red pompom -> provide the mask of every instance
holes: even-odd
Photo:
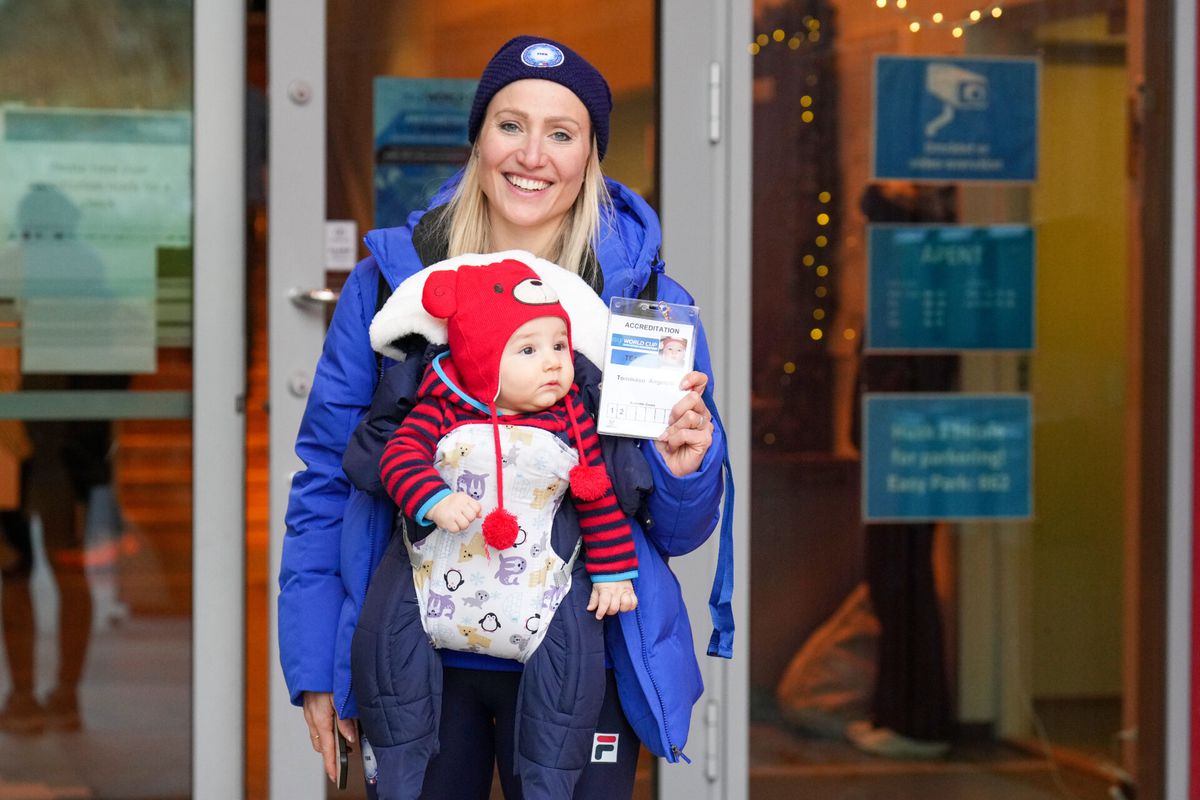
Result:
[[[497,508],[485,517],[482,528],[483,535],[486,543],[497,551],[505,550],[513,546],[518,536],[519,526],[516,517],[502,508]]]
[[[580,464],[570,470],[569,477],[571,490],[574,497],[585,502],[597,500],[602,497],[608,492],[610,485],[606,471],[603,466],[587,466]]]

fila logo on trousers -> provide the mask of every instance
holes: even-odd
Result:
[[[592,756],[591,761],[595,763],[617,763],[618,752],[619,734],[594,733]]]

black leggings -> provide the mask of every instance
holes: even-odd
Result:
[[[520,800],[522,796],[519,780],[514,773],[513,732],[517,692],[521,673],[450,668],[444,668],[441,722],[439,730],[440,752],[428,765],[421,797],[425,800],[487,800],[490,794],[494,768],[498,772],[506,800]],[[613,671],[608,669],[605,696],[598,725],[592,760],[584,770],[573,796],[573,800],[626,800],[632,796],[640,743],[620,708]]]

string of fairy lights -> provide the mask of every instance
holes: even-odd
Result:
[[[1000,19],[1003,14],[1003,4],[999,1],[977,7],[960,16],[950,17],[940,10],[920,13],[911,7],[910,0],[873,0],[878,9],[890,9],[904,17],[910,33],[918,33],[923,30],[948,30],[956,38],[961,38],[969,27],[990,19]],[[805,42],[816,43],[821,40],[820,21],[812,16],[805,16],[802,21],[803,29],[789,34],[782,29],[777,29],[770,34],[760,33],[749,46],[750,55],[757,55],[772,43],[785,43],[789,50],[798,50]]]
[[[874,0],[876,7],[880,9],[891,9],[906,18],[908,30],[912,33],[918,33],[923,30],[949,30],[953,37],[961,38],[969,27],[989,19],[998,19],[1003,15],[1002,3],[996,2],[975,8],[962,16],[951,18],[941,11],[936,10],[922,14],[911,8],[910,0]]]
[[[873,0],[878,9],[890,9],[906,18],[908,30],[914,34],[927,30],[948,30],[953,37],[961,38],[969,27],[990,19],[999,19],[1003,14],[1002,3],[998,1],[974,8],[965,14],[951,18],[938,9],[922,14],[911,8],[910,0]],[[760,32],[748,46],[750,54],[755,57],[772,45],[784,45],[791,51],[799,50],[805,43],[816,44],[821,40],[821,21],[807,14],[802,20],[801,29],[790,34],[782,29],[776,29],[769,34]],[[827,316],[825,310],[818,306],[813,312],[815,324],[810,331],[810,338],[816,342],[824,338],[823,322]],[[818,278],[825,279],[829,276],[829,265],[817,263],[818,257],[810,253],[801,257],[805,267],[814,268]],[[808,125],[814,122],[813,97],[806,93],[801,98],[801,120]],[[817,250],[824,250],[828,244],[828,237],[822,233],[813,240]],[[824,227],[830,223],[830,215],[823,210],[815,218],[819,226]],[[830,192],[822,191],[817,195],[820,205],[827,206],[832,200]],[[828,288],[822,284],[815,289],[816,296],[823,300],[828,294]],[[855,330],[848,329],[843,332],[846,339],[854,339]],[[784,368],[789,375],[796,367],[789,361]]]
[[[759,33],[749,47],[749,52],[753,55],[757,55],[765,48],[772,43],[785,43],[789,50],[797,50],[806,42],[815,44],[821,40],[821,24],[819,20],[807,14],[802,20],[802,29],[789,35],[782,29],[776,29],[771,34]]]
[[[823,340],[825,336],[824,328],[832,320],[827,320],[827,312],[822,306],[829,294],[829,288],[825,284],[831,272],[823,253],[828,253],[829,237],[824,231],[814,237],[810,251],[804,254],[801,260],[805,268],[811,269],[822,282],[814,291],[819,303],[812,313],[814,326],[810,328],[809,336],[814,342]],[[785,44],[788,49],[794,51],[806,43],[817,44],[822,36],[820,19],[807,15],[802,20],[802,29],[789,35],[784,29],[776,29],[769,34],[760,33],[750,45],[749,52],[756,56],[772,44]],[[830,191],[818,191],[816,198],[821,209],[814,218],[821,231],[827,230],[832,220],[830,212],[833,198]],[[816,119],[813,92],[804,92],[800,99],[802,110],[800,118],[804,124],[810,124]],[[796,369],[794,362],[788,361],[784,366],[785,375],[790,376]],[[848,328],[843,335],[848,339],[854,338],[855,332]],[[813,87],[814,81],[809,79],[808,85]]]

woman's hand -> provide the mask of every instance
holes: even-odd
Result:
[[[698,370],[685,375],[679,387],[688,393],[671,410],[668,429],[655,441],[655,445],[671,472],[679,478],[694,473],[699,467],[712,442],[713,425],[711,415],[703,401],[702,394],[707,384],[707,376]]]
[[[314,751],[321,754],[323,758],[325,771],[331,782],[335,781],[335,763],[337,752],[333,729],[334,720],[344,737],[352,744],[356,739],[356,726],[353,720],[336,719],[332,693],[312,692],[303,692],[303,711],[309,732],[310,742]]]

